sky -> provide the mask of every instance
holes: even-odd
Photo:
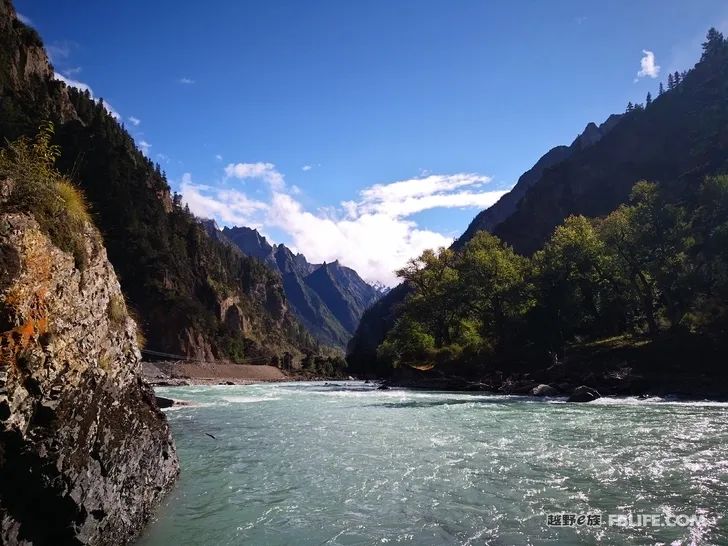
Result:
[[[61,4],[48,0],[15,0],[16,10],[42,35],[58,78],[92,91],[123,122],[141,149],[165,171],[172,189],[181,193],[193,212],[227,226],[244,225],[257,228],[273,242],[284,243],[316,263],[336,260],[357,270],[367,281],[396,285],[395,270],[425,249],[450,245],[479,211],[491,205],[552,146],[570,143],[589,121],[601,122],[612,113],[623,111],[628,101],[639,102],[673,71],[689,69],[698,59],[702,39],[710,25],[728,31],[728,4],[722,0],[567,1],[403,0],[264,0],[189,2],[126,0],[122,2],[75,1]]]

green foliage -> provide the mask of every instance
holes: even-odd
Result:
[[[488,359],[517,359],[529,354],[560,355],[567,343],[646,333],[655,336],[667,330],[712,337],[720,343],[728,326],[728,176],[707,177],[693,201],[676,201],[668,185],[664,186],[642,181],[634,186],[629,202],[596,222],[583,216],[570,216],[555,230],[545,246],[530,259],[518,255],[494,236],[481,231],[458,254],[448,250],[428,251],[399,272],[412,288],[394,326],[376,351],[380,366],[471,366]]]
[[[0,179],[10,179],[11,191],[7,201],[2,204],[3,211],[12,212],[27,212],[33,215],[41,228],[60,249],[71,253],[74,257],[77,267],[82,268],[87,262],[85,239],[86,224],[91,222],[86,201],[82,192],[56,169],[55,164],[60,154],[59,146],[52,144],[54,129],[52,124],[45,122],[33,140],[26,137],[21,137],[7,144],[6,148],[0,151]]]

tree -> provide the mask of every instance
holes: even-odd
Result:
[[[660,96],[664,94],[664,87],[662,82],[661,81],[659,85],[658,96]]]
[[[649,107],[652,103],[652,96],[650,92],[648,92],[646,97],[646,101],[645,103],[646,107]]]
[[[516,326],[522,319],[532,304],[528,287],[525,281],[528,262],[525,258],[517,254],[496,237],[482,230],[476,234],[463,249],[458,266],[460,271],[459,282],[459,290],[463,293],[466,306],[471,318],[481,324],[482,336],[493,338],[493,346],[502,350],[514,340]]]
[[[408,301],[409,307],[420,322],[426,325],[432,333],[436,348],[451,344],[454,332],[452,328],[455,323],[455,318],[461,314],[464,299],[457,289],[459,272],[456,268],[456,256],[453,250],[442,248],[437,251],[426,250],[420,257],[410,260],[405,267],[397,271],[397,275],[414,289]]]
[[[711,27],[708,32],[706,37],[706,41],[702,43],[702,47],[703,51],[701,57],[701,62],[725,53],[726,47],[726,43],[722,34],[722,33],[713,27]]]
[[[631,101],[627,104],[626,112],[628,112],[628,113],[633,111],[634,107]]]
[[[668,76],[668,90],[673,90],[675,86],[675,83],[674,78],[672,73],[671,72]]]
[[[680,84],[681,80],[681,75],[679,71],[675,71],[673,77],[675,87],[676,87]]]
[[[578,334],[586,334],[594,330],[594,326],[601,322],[603,305],[603,289],[608,281],[604,244],[597,234],[591,222],[583,216],[571,216],[555,230],[551,238],[542,249],[535,254],[534,261],[538,299],[538,306],[535,323],[549,332],[547,342],[551,351],[560,353],[565,343]]]
[[[654,336],[660,329],[660,316],[672,327],[678,326],[689,309],[692,298],[691,277],[695,268],[689,254],[694,242],[690,235],[684,209],[666,201],[656,184],[642,181],[636,184],[631,195],[629,205],[623,205],[609,215],[601,224],[601,236],[624,272],[650,334]]]

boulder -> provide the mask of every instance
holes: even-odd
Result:
[[[538,397],[556,396],[560,393],[558,390],[550,385],[546,384],[540,384],[532,389],[531,394]]]
[[[567,402],[589,402],[601,397],[598,391],[588,386],[583,385],[576,388],[568,399]]]

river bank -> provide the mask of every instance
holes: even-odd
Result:
[[[651,342],[626,338],[614,338],[607,340],[570,346],[561,359],[548,363],[525,361],[492,362],[475,369],[454,366],[421,368],[404,366],[394,369],[383,385],[390,388],[432,389],[447,391],[471,391],[495,394],[570,396],[578,387],[586,386],[596,390],[603,396],[677,397],[684,399],[728,400],[728,375],[719,358],[703,347],[683,343],[680,338]]]

